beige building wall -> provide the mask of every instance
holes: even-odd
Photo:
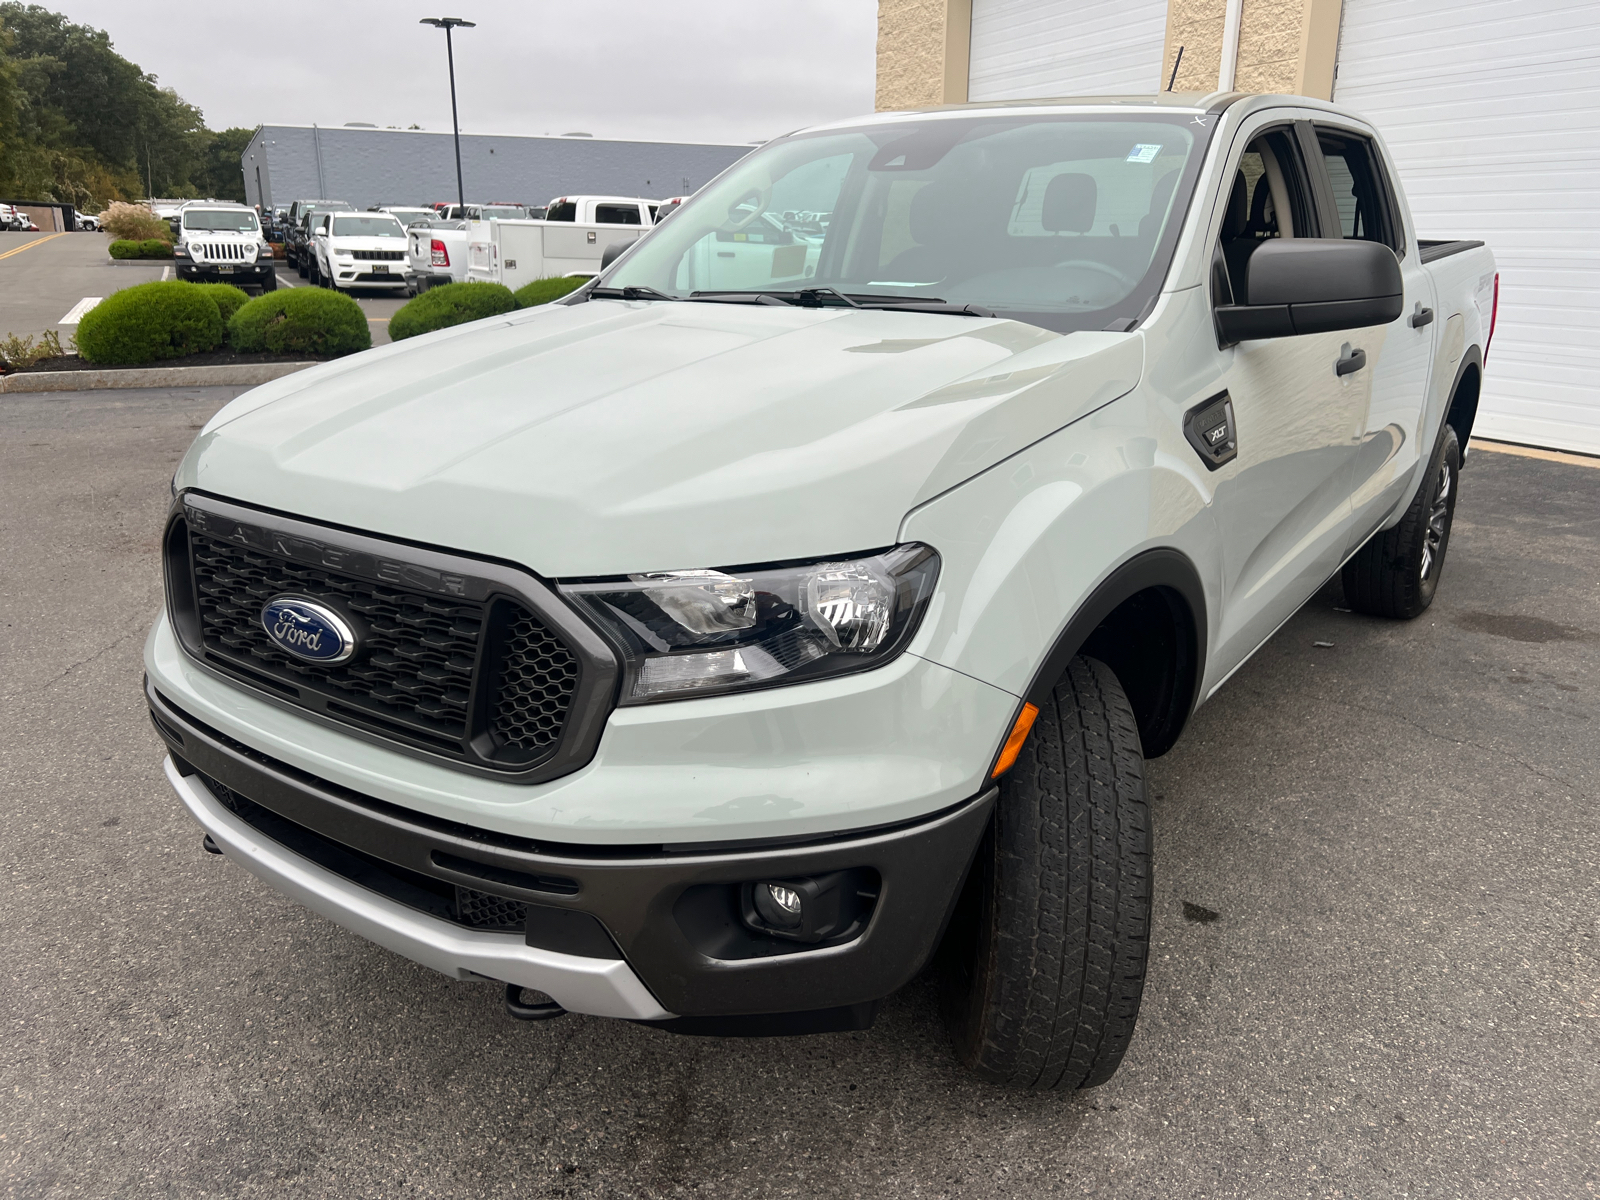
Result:
[[[877,111],[917,108],[967,102],[971,21],[971,0],[880,0],[877,52],[876,107]]]
[[[879,0],[876,108],[881,111],[966,102],[973,0]],[[1234,87],[1239,91],[1297,94],[1327,99],[1331,97],[1342,0],[1243,0]],[[1169,0],[1166,40],[1161,77],[1150,82],[1152,92],[1167,87],[1180,47],[1184,47],[1173,90],[1209,92],[1216,88],[1221,60],[1227,0]]]

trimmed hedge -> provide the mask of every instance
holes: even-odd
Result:
[[[320,289],[298,288],[272,292],[248,301],[234,313],[227,327],[230,345],[242,352],[269,352],[277,354],[304,354],[333,357],[362,351],[371,347],[371,334],[365,315],[355,300],[339,292]]]
[[[527,308],[542,305],[563,297],[587,283],[588,279],[571,277],[547,277],[532,281],[516,291],[514,295],[518,308]]]
[[[169,259],[173,257],[173,244],[160,239],[137,240],[119,239],[110,243],[109,252],[113,259]]]
[[[509,289],[500,284],[466,282],[449,284],[428,289],[410,301],[394,314],[389,323],[390,340],[396,341],[464,323],[514,311],[518,306],[517,300]]]
[[[239,309],[250,300],[249,295],[235,285],[223,283],[190,283],[189,285],[209,297],[217,304],[221,318],[225,325]]]
[[[131,365],[211,350],[221,345],[226,330],[216,301],[192,284],[180,281],[144,283],[116,292],[85,313],[79,324],[76,337],[79,355],[85,360],[105,364]]]

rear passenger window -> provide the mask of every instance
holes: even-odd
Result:
[[[1378,165],[1374,147],[1364,138],[1319,131],[1318,136],[1339,219],[1339,236],[1349,239],[1376,241],[1388,245],[1398,253],[1404,253],[1399,227],[1388,201],[1384,178]]]
[[[637,205],[596,204],[596,223],[608,224],[641,225],[641,219]]]
[[[562,202],[549,207],[545,220],[553,221],[563,221],[572,222],[576,220],[576,206],[574,202]]]

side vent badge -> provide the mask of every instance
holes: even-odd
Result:
[[[1184,416],[1183,429],[1186,437],[1209,470],[1215,470],[1237,457],[1237,435],[1230,395],[1225,391],[1212,397],[1188,411]]]

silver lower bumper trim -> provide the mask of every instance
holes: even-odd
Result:
[[[670,1018],[625,961],[567,955],[530,946],[514,936],[465,929],[422,914],[365,889],[295,854],[261,834],[224,807],[196,777],[182,775],[169,756],[164,764],[168,779],[194,817],[228,856],[297,902],[377,944],[456,979],[487,978],[543,991],[568,1011],[600,1016],[650,1020]]]

